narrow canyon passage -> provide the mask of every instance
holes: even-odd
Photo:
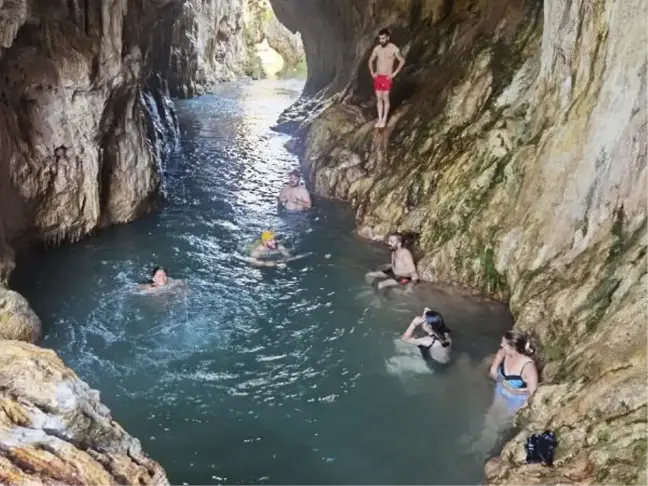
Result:
[[[297,81],[260,81],[219,87],[215,95],[177,102],[181,139],[180,153],[168,164],[165,188],[169,197],[162,211],[129,225],[108,229],[97,237],[20,260],[10,284],[27,297],[44,322],[44,346],[54,349],[91,387],[98,389],[114,416],[165,469],[172,484],[261,483],[284,484],[475,484],[481,480],[483,463],[491,448],[479,445],[485,414],[492,401],[492,384],[487,380],[484,359],[498,348],[500,332],[512,324],[505,306],[465,296],[454,290],[422,284],[416,294],[398,294],[388,302],[379,301],[362,278],[365,270],[387,260],[387,250],[354,237],[353,214],[343,205],[317,199],[313,213],[302,217],[278,217],[274,198],[287,172],[299,162],[283,148],[287,137],[268,130],[282,110],[298,97],[303,84]],[[407,349],[397,340],[413,316],[426,305],[440,309],[454,333],[457,354],[450,368],[434,374],[424,366],[417,349]],[[250,269],[231,255],[242,252],[266,228],[273,228],[296,253],[313,253],[284,271]],[[133,286],[156,264],[165,265],[173,275],[188,281],[188,293],[149,297],[133,293]]]

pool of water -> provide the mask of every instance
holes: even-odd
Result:
[[[166,470],[173,484],[260,483],[287,484],[464,484],[480,482],[485,451],[477,447],[492,398],[492,384],[487,380],[484,359],[497,349],[500,333],[512,323],[505,307],[446,288],[421,285],[412,293],[395,293],[386,301],[377,298],[363,279],[364,272],[389,258],[383,245],[371,245],[353,235],[353,214],[341,204],[317,199],[311,214],[294,217],[277,216],[275,197],[288,171],[298,163],[284,148],[286,137],[268,130],[280,112],[300,95],[299,81],[264,81],[222,87],[217,94],[177,103],[182,135],[180,152],[167,169],[167,200],[162,210],[130,225],[113,228],[81,243],[23,257],[11,284],[28,298],[45,323],[44,346],[52,348],[85,380],[99,391],[116,418]],[[401,343],[398,338],[410,321],[427,304],[440,310],[455,333],[456,351],[452,365],[442,372],[429,371],[415,349]],[[277,231],[284,243],[296,253],[312,253],[284,270],[254,269],[232,256],[243,252],[267,228]],[[155,295],[140,295],[133,286],[147,277],[153,265],[165,265],[173,276],[186,280],[186,289]]]

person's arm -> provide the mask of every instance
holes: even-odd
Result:
[[[395,56],[398,64],[391,77],[393,78],[397,76],[404,66],[405,64],[405,59],[403,55],[401,53],[399,48],[395,46],[394,45],[395,52]]]
[[[489,373],[490,377],[494,380],[497,380],[497,370],[499,366],[503,360],[505,356],[504,350],[500,349],[495,356],[492,364],[490,368]]]
[[[416,327],[424,322],[424,316],[416,316],[411,322],[407,329],[401,337],[401,340],[407,343],[412,344],[423,344],[421,341],[425,340],[425,338],[418,339],[413,337],[413,333]]]
[[[255,266],[262,267],[272,267],[276,266],[276,262],[268,260],[264,260],[260,259],[261,255],[261,251],[256,249],[251,252],[250,257],[250,263]]]
[[[531,361],[524,366],[522,373],[522,377],[527,384],[527,389],[529,397],[536,391],[538,384],[538,374],[535,362]]]
[[[290,252],[282,245],[278,245],[277,250],[281,253],[284,258],[290,258],[291,256]]]
[[[278,199],[280,203],[284,204],[288,202],[288,199],[285,193],[287,188],[284,184],[279,194]]]
[[[412,281],[416,282],[419,280],[419,276],[417,272],[416,266],[412,255],[409,249],[405,255],[405,264],[412,280]]]
[[[374,68],[374,61],[376,60],[377,56],[377,45],[373,50],[368,62],[369,69],[372,77],[375,78],[376,74]]]

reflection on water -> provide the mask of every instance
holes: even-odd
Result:
[[[385,248],[361,241],[353,235],[353,215],[339,204],[318,200],[311,214],[281,217],[276,214],[276,194],[287,173],[298,162],[283,148],[286,138],[268,130],[282,109],[299,96],[300,83],[266,81],[237,86],[224,86],[218,94],[178,103],[182,134],[182,154],[167,167],[169,199],[163,211],[135,223],[103,232],[101,236],[22,261],[13,285],[30,299],[46,326],[45,346],[54,348],[91,385],[97,388],[119,422],[142,441],[145,450],[164,465],[173,484],[254,483],[336,483],[465,484],[480,481],[483,458],[466,447],[480,436],[493,393],[482,360],[497,348],[500,330],[511,323],[503,307],[469,298],[449,289],[421,286],[413,293],[394,292],[390,300],[380,301],[363,280],[364,271],[388,260]],[[414,349],[397,340],[412,318],[426,305],[441,310],[453,332],[456,353],[452,366],[438,373],[427,370]],[[266,228],[275,230],[293,252],[310,254],[283,270],[251,268],[232,255],[242,253]],[[187,287],[149,295],[134,291],[137,283],[147,279],[154,264],[167,267],[171,277],[184,279]]]

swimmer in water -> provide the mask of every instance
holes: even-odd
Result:
[[[174,284],[177,280],[169,278],[168,273],[164,268],[158,266],[154,268],[151,275],[151,279],[147,282],[139,286],[140,289],[147,290],[152,290],[171,285],[172,281]]]
[[[288,211],[295,212],[299,212],[308,210],[312,207],[312,203],[309,192],[304,185],[300,183],[301,174],[299,170],[295,169],[289,175],[289,180],[282,188],[278,198],[280,204]]]
[[[366,274],[366,278],[367,282],[373,284],[376,280],[380,280],[377,286],[378,290],[394,286],[405,285],[411,282],[418,282],[419,278],[412,254],[409,249],[404,247],[404,239],[401,234],[395,233],[389,236],[388,242],[388,246],[391,252],[391,263],[385,270],[370,272]]]
[[[409,326],[401,338],[404,342],[418,346],[421,352],[422,357],[428,362],[432,360],[442,364],[447,364],[450,360],[452,342],[450,336],[451,330],[446,327],[442,315],[438,312],[425,307],[423,315],[417,316],[413,319]],[[426,335],[418,338],[413,337],[414,331],[420,326]]]
[[[256,266],[269,267],[276,267],[281,268],[285,267],[285,262],[281,261],[290,258],[290,253],[280,244],[276,241],[275,234],[270,231],[264,231],[261,236],[261,242],[252,250],[250,255],[252,264]]]

